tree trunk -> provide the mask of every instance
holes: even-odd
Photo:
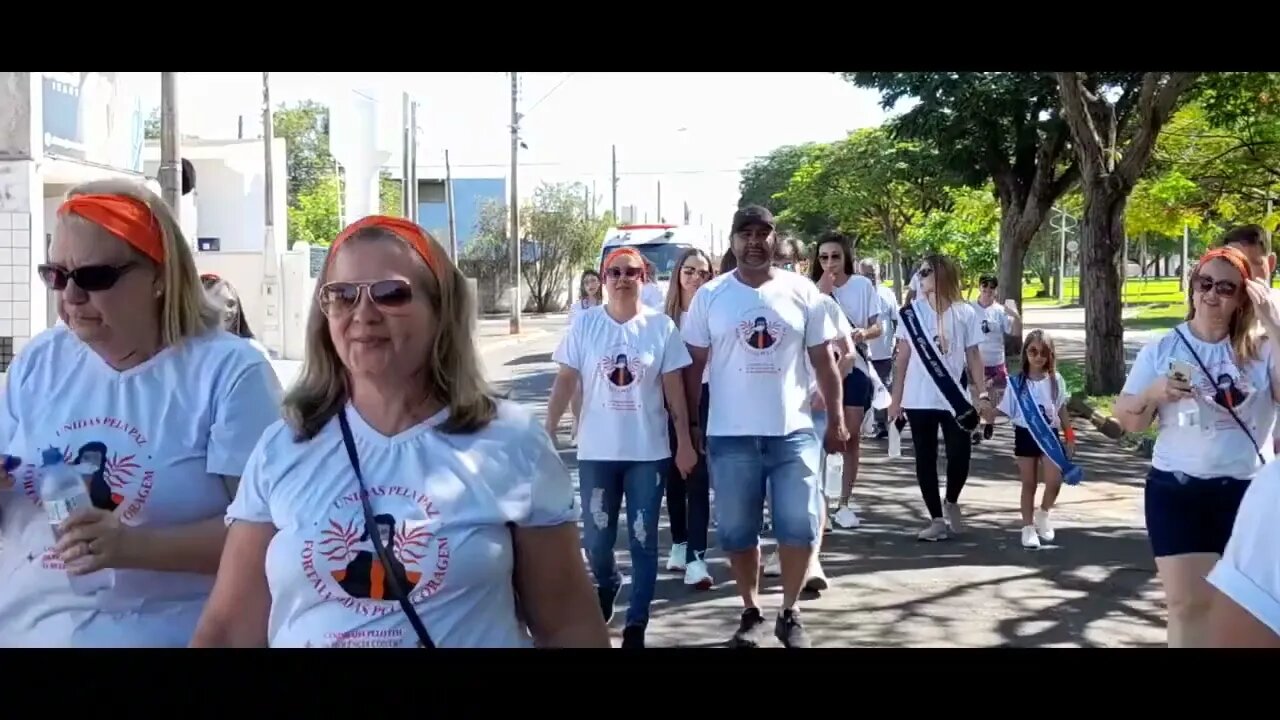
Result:
[[[1115,257],[1124,244],[1124,212],[1127,202],[1127,194],[1115,189],[1104,181],[1085,188],[1083,217],[1081,222],[1080,265],[1080,292],[1085,311],[1086,339],[1085,390],[1088,395],[1107,395],[1119,393],[1124,384],[1126,372],[1120,292],[1120,279]]]
[[[1003,299],[1013,299],[1017,301],[1019,312],[1023,312],[1022,280],[1025,257],[1030,244],[1039,228],[1043,215],[1029,223],[1024,212],[1020,212],[1015,208],[1006,208],[1002,213],[1000,231],[999,260],[999,296]],[[1022,338],[1013,336],[1005,336],[1005,354],[1012,356],[1021,354]]]
[[[906,290],[904,283],[903,267],[901,250],[896,242],[891,245],[891,271],[895,295],[898,305],[901,307]]]

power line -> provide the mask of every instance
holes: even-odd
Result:
[[[575,72],[569,72],[549,91],[536,101],[524,112],[524,116],[526,117],[540,104],[547,99],[577,73]]]

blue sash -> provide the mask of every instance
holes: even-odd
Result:
[[[1082,480],[1084,473],[1082,468],[1074,464],[1068,457],[1064,446],[1042,414],[1020,374],[1010,376],[1008,382],[1018,401],[1021,416],[1028,426],[1028,430],[1038,446],[1047,458],[1058,467],[1065,483],[1069,485],[1076,485]]]

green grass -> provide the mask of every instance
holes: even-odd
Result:
[[[1177,278],[1130,278],[1124,285],[1122,291],[1122,302],[1131,305],[1185,303],[1186,297],[1185,292],[1179,289]],[[1023,285],[1024,305],[1055,305],[1059,304],[1055,297],[1036,297],[1044,287],[1038,282],[1030,282]],[[1065,301],[1069,303],[1079,298],[1079,278],[1064,278]]]

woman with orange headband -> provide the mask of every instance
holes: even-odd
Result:
[[[1149,537],[1168,604],[1168,640],[1170,647],[1200,647],[1206,644],[1211,593],[1205,577],[1224,552],[1242,498],[1255,474],[1275,456],[1270,442],[1280,399],[1276,354],[1280,340],[1280,311],[1271,299],[1266,283],[1251,278],[1246,257],[1235,248],[1221,248],[1204,254],[1191,273],[1187,321],[1141,349],[1114,409],[1126,431],[1143,431],[1158,417],[1159,429],[1145,491],[1145,514]],[[1268,331],[1265,341],[1252,332],[1256,317]]]
[[[47,261],[38,272],[54,295],[62,324],[35,336],[10,367],[0,414],[0,452],[7,453],[12,474],[0,480],[0,521],[5,549],[0,561],[0,646],[186,646],[212,586],[225,535],[223,517],[249,456],[264,429],[279,418],[280,386],[266,357],[220,327],[220,312],[205,296],[189,247],[166,204],[139,184],[114,179],[76,187],[59,209]],[[86,482],[87,498],[55,491],[52,465],[68,466]]]
[[[582,502],[588,513],[583,542],[596,584],[600,611],[608,622],[622,581],[613,559],[620,507],[625,496],[633,580],[622,640],[623,648],[642,648],[658,572],[658,521],[664,489],[662,470],[673,454],[666,427],[670,416],[676,435],[675,465],[684,476],[692,473],[698,460],[690,438],[690,422],[681,370],[692,362],[673,320],[660,310],[642,304],[641,295],[646,272],[644,258],[633,248],[621,248],[609,254],[602,265],[607,285],[607,303],[580,314],[552,357],[561,366],[548,403],[546,429],[553,437],[575,387],[582,384],[583,406],[577,454]]]
[[[398,218],[371,216],[351,224],[333,241],[308,318],[304,366],[285,400],[285,419],[267,430],[250,460],[239,492],[227,513],[228,536],[215,587],[192,644],[196,646],[346,647],[607,647],[610,643],[581,560],[577,523],[579,513],[569,474],[546,434],[526,410],[496,397],[483,378],[473,339],[474,306],[464,278],[438,243],[417,225]]]

